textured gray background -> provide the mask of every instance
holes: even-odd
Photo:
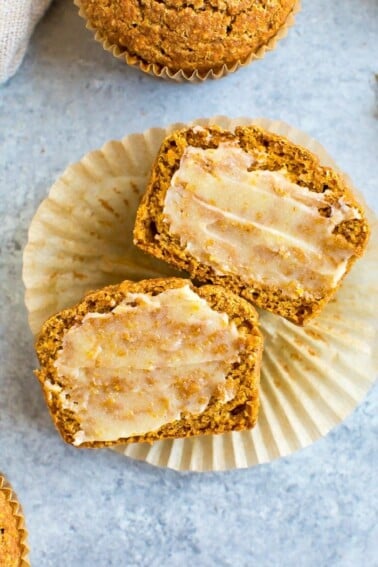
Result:
[[[35,567],[126,566],[239,566],[370,567],[378,565],[377,486],[373,479],[377,468],[377,387],[369,394],[363,404],[340,426],[312,447],[281,461],[251,469],[219,474],[180,474],[132,461],[110,451],[79,451],[64,445],[52,426],[37,383],[32,374],[35,362],[31,335],[27,326],[21,279],[21,259],[28,226],[36,208],[55,178],[68,164],[110,139],[158,125],[217,114],[277,117],[309,132],[321,141],[362,190],[377,211],[377,133],[378,5],[376,0],[303,0],[303,11],[288,38],[264,60],[221,81],[197,85],[164,84],[127,67],[107,54],[93,41],[69,1],[56,1],[33,37],[29,52],[20,72],[0,90],[1,331],[0,398],[0,468],[11,479],[25,509],[30,536],[32,562]]]

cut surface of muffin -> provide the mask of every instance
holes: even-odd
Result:
[[[175,132],[164,141],[154,165],[148,187],[138,210],[134,232],[134,241],[141,249],[187,272],[196,280],[222,285],[261,307],[287,318],[297,324],[302,324],[317,314],[333,295],[356,259],[363,254],[368,239],[369,229],[363,210],[342,177],[330,168],[321,166],[317,157],[307,150],[282,137],[272,134],[254,126],[236,128],[235,132],[224,131],[216,127],[204,128],[196,126]]]
[[[255,310],[248,302],[219,286],[195,287],[188,279],[168,278],[132,282],[128,281],[88,294],[81,303],[50,318],[42,328],[36,346],[41,368],[37,373],[52,417],[64,439],[76,446],[105,446],[119,443],[181,437],[249,428],[256,424],[258,409],[258,388],[262,341]]]

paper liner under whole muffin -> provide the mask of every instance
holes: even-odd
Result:
[[[20,562],[18,567],[30,567],[29,556],[29,549],[27,541],[28,536],[26,530],[24,517],[22,509],[17,497],[10,484],[2,474],[0,474],[0,491],[5,497],[6,502],[9,504],[12,514],[16,521],[17,528],[19,535]]]
[[[378,259],[378,224],[376,216],[365,206],[373,230],[366,254],[351,270],[334,299],[326,306],[320,315],[304,327],[299,327],[278,316],[260,310],[260,321],[265,340],[261,379],[261,409],[257,426],[251,431],[156,442],[152,446],[144,444],[131,444],[115,449],[126,455],[156,465],[181,470],[203,471],[241,468],[268,462],[307,446],[326,434],[346,417],[362,400],[373,383],[378,369],[378,354],[375,350],[378,328],[378,283],[374,276]],[[148,181],[149,173],[162,141],[169,133],[188,124],[175,124],[165,128],[153,128],[142,134],[133,134],[120,141],[110,141],[101,149],[88,154],[79,162],[70,166],[55,183],[37,211],[29,229],[29,240],[24,252],[23,275],[30,326],[37,333],[45,319],[54,313],[79,301],[85,292],[126,279],[138,279],[177,274],[167,265],[143,253],[132,244],[132,231],[137,207]],[[231,131],[238,125],[256,124],[306,147],[318,156],[323,164],[338,168],[320,144],[302,132],[279,121],[242,118],[232,120],[221,116],[197,121],[191,124],[207,125],[216,124]],[[364,198],[356,191],[362,205]]]
[[[122,49],[117,45],[110,43],[106,36],[94,27],[88,20],[86,16],[80,0],[74,0],[74,4],[78,7],[80,16],[86,21],[86,28],[94,33],[94,39],[101,44],[104,50],[109,52],[115,57],[123,61],[130,66],[136,68],[145,73],[161,79],[170,80],[177,82],[202,82],[208,79],[220,79],[237,70],[265,57],[266,53],[274,50],[280,40],[286,37],[290,28],[294,25],[296,16],[299,12],[301,8],[301,0],[297,1],[284,24],[270,40],[256,51],[244,58],[232,64],[225,64],[216,69],[211,69],[205,72],[197,70],[188,73],[183,70],[171,71],[168,67],[152,63],[149,63],[134,54],[130,54],[126,49]]]

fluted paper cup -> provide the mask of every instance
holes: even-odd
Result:
[[[16,495],[8,481],[0,473],[0,564],[6,567],[30,567],[29,558],[29,550],[27,542],[27,535],[24,518],[21,506],[19,503]]]
[[[367,209],[373,230],[366,254],[348,274],[337,294],[318,317],[302,328],[268,312],[260,311],[260,321],[265,340],[261,380],[261,409],[258,423],[254,430],[180,440],[158,441],[152,445],[134,444],[115,448],[127,456],[144,460],[155,465],[181,470],[205,471],[248,467],[287,455],[312,443],[326,434],[346,417],[361,402],[374,381],[377,372],[378,282],[375,276],[378,259],[378,226],[376,216]],[[79,301],[86,291],[124,280],[172,275],[176,273],[167,265],[144,254],[132,244],[132,233],[137,207],[147,184],[149,173],[162,141],[171,132],[186,125],[175,124],[166,128],[156,128],[107,143],[102,149],[88,154],[78,163],[69,167],[56,182],[37,211],[29,229],[29,240],[24,252],[23,274],[30,325],[34,333],[38,332],[45,319],[54,313]],[[284,123],[267,119],[230,118],[219,116],[209,119],[199,119],[192,124],[205,125],[215,124],[232,131],[237,125],[256,124],[306,147],[316,154],[324,165],[338,168],[321,145],[304,133]]]

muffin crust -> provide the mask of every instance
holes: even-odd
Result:
[[[203,0],[168,0],[164,2],[157,0],[80,0],[80,4],[90,24],[111,44],[146,63],[152,63],[173,73],[181,70],[188,74],[198,70],[202,75],[213,69],[214,73],[225,65],[229,67],[238,62],[243,63],[247,58],[269,42],[283,26],[296,5],[296,0]]]

